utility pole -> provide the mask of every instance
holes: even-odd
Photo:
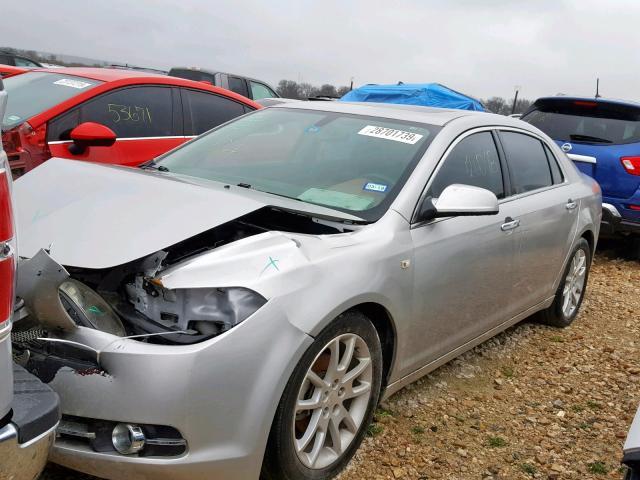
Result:
[[[515,90],[514,100],[513,102],[511,115],[515,114],[516,106],[517,106],[517,102],[520,86],[515,86],[514,88]]]
[[[353,90],[354,78],[355,77],[351,77],[350,80],[350,91],[352,91]]]
[[[602,96],[599,93],[599,78],[597,78],[596,87],[596,91],[595,98],[599,98]]]

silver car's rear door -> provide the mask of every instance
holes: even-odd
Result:
[[[519,304],[519,314],[554,294],[554,285],[574,237],[578,218],[579,202],[572,193],[572,185],[566,181],[556,159],[542,141],[536,137],[517,131],[500,131],[500,138],[508,164],[512,191],[513,195],[506,199],[505,207],[508,203],[514,210],[514,217],[520,222],[517,255],[515,262],[514,293],[514,301]]]

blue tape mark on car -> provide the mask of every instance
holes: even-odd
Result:
[[[364,184],[363,190],[368,191],[370,191],[382,193],[386,192],[388,188],[388,185],[384,184],[380,184],[371,182],[368,182]]]
[[[260,274],[261,275],[268,269],[271,267],[275,268],[276,272],[280,270],[277,264],[279,261],[279,259],[275,259],[270,256],[267,264],[263,269]]]

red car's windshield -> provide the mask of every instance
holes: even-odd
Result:
[[[4,84],[8,94],[7,108],[1,124],[3,130],[11,129],[32,117],[52,107],[102,83],[101,81],[69,75],[45,72],[28,72],[4,80]]]

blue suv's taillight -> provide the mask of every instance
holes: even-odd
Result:
[[[636,156],[631,157],[625,157],[619,158],[622,164],[627,173],[632,174],[630,175],[640,176],[640,157]]]

